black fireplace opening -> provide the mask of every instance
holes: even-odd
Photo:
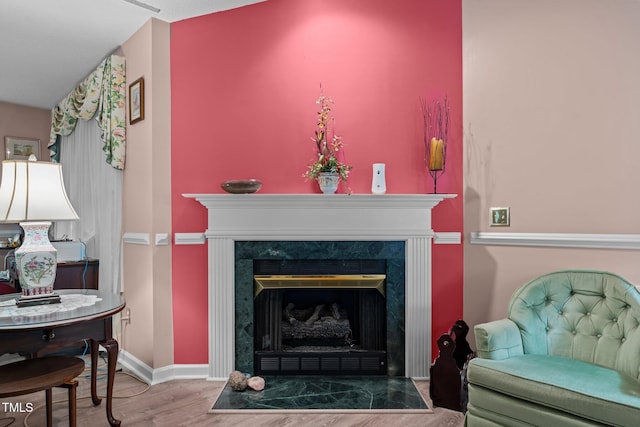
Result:
[[[254,260],[254,368],[256,375],[387,375],[385,268],[385,260],[302,260],[296,261]]]

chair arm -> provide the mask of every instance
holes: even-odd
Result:
[[[500,360],[515,356],[524,354],[521,334],[517,325],[512,321],[508,319],[504,319],[476,325],[474,329],[478,354],[479,358]]]

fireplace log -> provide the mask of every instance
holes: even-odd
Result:
[[[288,303],[283,310],[283,319],[285,320],[281,325],[281,334],[283,340],[293,345],[304,345],[312,342],[316,344],[327,340],[326,345],[345,345],[347,338],[351,337],[352,333],[350,322],[346,312],[338,303],[326,304],[319,304],[314,307],[298,308],[292,303]]]
[[[288,303],[284,310],[284,317],[291,325],[298,323],[298,319],[295,318],[294,311],[295,305],[292,303]]]
[[[340,318],[339,306],[337,303],[333,303],[331,306],[332,316],[335,318],[333,319],[339,320]]]
[[[311,325],[316,322],[319,318],[320,317],[319,315],[321,311],[324,307],[324,304],[316,305],[315,309],[313,313],[305,322],[306,325]]]
[[[282,323],[282,334],[283,340],[289,342],[293,341],[312,340],[334,340],[338,339],[342,342],[351,335],[351,327],[348,319],[344,317],[339,320],[334,319],[332,316],[324,316],[312,324],[308,325],[301,322],[293,325],[286,323]]]

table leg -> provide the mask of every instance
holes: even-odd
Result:
[[[114,418],[112,412],[112,407],[113,389],[119,346],[117,341],[113,339],[109,339],[101,344],[107,351],[108,360],[107,393],[107,403],[106,407],[107,417],[110,424],[112,427],[120,426],[121,421]]]
[[[77,390],[78,380],[73,380],[64,385],[68,388],[68,400],[69,410],[68,408],[69,416],[69,427],[77,427],[77,420],[76,416],[77,412]]]
[[[46,404],[46,419],[47,427],[52,427],[53,425],[52,408],[52,390],[53,389],[49,388],[45,390]]]
[[[99,350],[99,346],[97,341],[90,339],[91,368],[91,395],[93,404],[97,406],[101,403],[101,398],[98,397],[97,392],[97,371]]]

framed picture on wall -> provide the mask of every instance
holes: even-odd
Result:
[[[39,159],[40,155],[40,140],[29,138],[5,136],[5,152],[7,160],[27,160],[31,154],[35,155],[36,159]]]
[[[129,116],[130,124],[133,124],[139,121],[144,120],[144,78],[142,77],[130,84],[129,89]]]

